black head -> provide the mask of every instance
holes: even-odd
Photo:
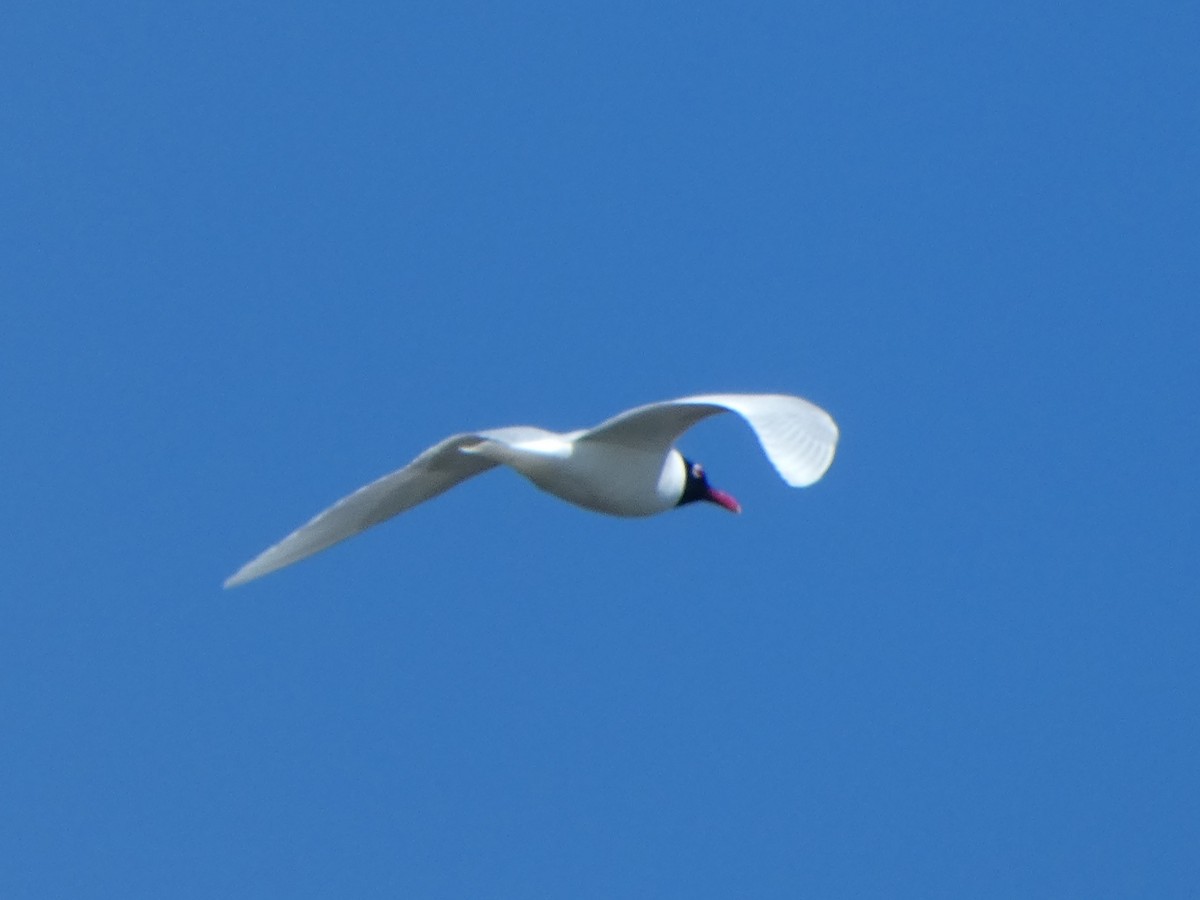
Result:
[[[708,481],[704,467],[699,463],[693,462],[684,458],[684,462],[686,473],[685,485],[677,505],[681,506],[696,501],[706,501],[715,503],[737,514],[741,511],[740,505],[731,495],[711,487]]]

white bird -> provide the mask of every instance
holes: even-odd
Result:
[[[752,427],[770,461],[789,485],[800,488],[817,482],[831,465],[839,435],[836,423],[825,411],[800,397],[772,394],[712,394],[661,402],[630,409],[592,428],[561,434],[534,427],[520,426],[453,435],[428,449],[406,466],[367,485],[339,501],[243,566],[223,583],[226,588],[240,585],[307,557],[436,496],[463,481],[501,464],[508,465],[545,492],[587,509],[623,517],[648,517],[701,499],[738,513],[742,508],[732,496],[709,485],[704,467],[685,458],[673,445],[677,438],[700,420],[729,410],[738,414]]]

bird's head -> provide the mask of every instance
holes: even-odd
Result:
[[[741,513],[741,505],[729,493],[710,487],[704,467],[699,463],[693,462],[685,458],[686,479],[683,491],[677,505],[681,506],[691,502],[703,500],[714,503],[734,513]]]

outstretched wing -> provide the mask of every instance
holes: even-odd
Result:
[[[751,426],[768,458],[786,482],[793,487],[809,486],[820,479],[832,463],[839,435],[837,425],[827,412],[800,397],[772,394],[711,394],[684,398],[641,406],[620,414],[581,434],[579,440],[603,442],[665,454],[680,435],[701,420],[716,414],[731,411],[740,415]]]
[[[454,435],[428,449],[408,465],[365,486],[339,501],[245,565],[223,583],[226,588],[239,585],[305,558],[442,493],[455,485],[497,465],[484,457],[460,452],[461,447],[476,444],[492,433]]]

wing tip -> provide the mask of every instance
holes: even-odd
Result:
[[[254,580],[275,571],[288,563],[266,558],[271,551],[269,550],[244,565],[226,579],[222,585],[224,589],[234,588]]]
[[[800,488],[810,487],[820,481],[828,471],[834,461],[832,452],[827,458],[817,465],[806,467],[801,471],[780,472],[785,482],[791,487]]]
[[[222,587],[227,590],[242,585],[258,576],[246,572],[246,567],[244,567],[233,574],[224,580]]]

